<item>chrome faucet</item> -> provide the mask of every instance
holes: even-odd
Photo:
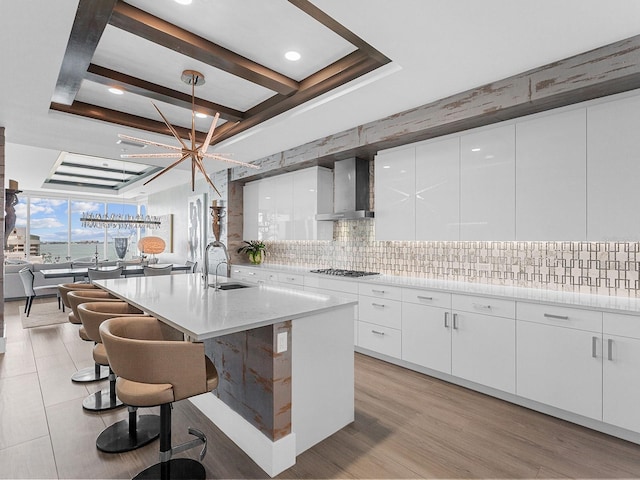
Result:
[[[224,260],[223,260],[216,265],[215,272],[215,279],[213,287],[215,288],[213,289],[217,291],[219,290],[218,277],[218,267],[223,264],[226,264],[228,268],[228,262]]]
[[[209,286],[208,280],[209,270],[209,252],[211,248],[222,248],[225,255],[226,261],[220,262],[216,267],[216,278],[214,286],[216,290],[218,289],[217,280],[217,274],[218,266],[222,264],[222,263],[226,263],[227,267],[227,278],[230,274],[230,257],[227,250],[226,246],[221,241],[216,240],[211,242],[206,246],[205,253],[203,274],[204,286],[206,290]]]

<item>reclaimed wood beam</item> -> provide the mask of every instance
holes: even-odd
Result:
[[[531,114],[640,88],[640,35],[638,35],[513,76],[371,122],[252,162],[261,166],[260,175],[268,174],[269,170],[286,169],[292,170],[298,167],[324,163],[359,155],[369,158],[379,150],[458,132]],[[231,173],[232,180],[243,180],[255,175],[255,171],[236,166]]]
[[[187,109],[191,112],[192,104],[192,99],[190,95],[171,89],[134,77],[99,66],[94,64],[90,64],[87,71],[86,79],[107,86],[120,86],[128,92]],[[220,113],[220,117],[225,120],[235,122],[243,119],[244,115],[243,112],[215,103],[196,97],[195,102],[199,111],[213,117],[217,111]]]
[[[78,6],[75,18],[52,98],[52,102],[67,105],[71,105],[75,99],[82,81],[96,49],[99,41],[108,23],[117,0],[80,0]]]
[[[185,55],[269,89],[283,95],[288,95],[297,91],[299,86],[296,81],[264,66],[250,60],[227,49],[150,14],[118,0],[115,7],[109,23],[114,26]]]
[[[56,103],[51,103],[50,109],[56,111],[82,116],[93,119],[121,125],[127,127],[143,130],[173,137],[173,135],[166,126],[164,122],[156,121],[106,108],[81,102],[76,101],[71,105],[67,105]],[[181,127],[174,127],[182,139],[189,139],[190,129]],[[206,137],[206,133],[197,131],[196,136],[197,142],[202,143]]]

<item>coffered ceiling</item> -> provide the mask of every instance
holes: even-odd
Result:
[[[181,81],[181,73],[189,68],[205,75],[205,85],[195,87],[196,109],[210,115],[220,111],[221,118],[212,141],[212,150],[232,154],[234,159],[249,162],[359,125],[640,33],[640,3],[636,0],[540,0],[534,3],[509,0],[222,0],[194,0],[188,7],[169,0],[2,0],[0,8],[0,126],[5,126],[7,175],[20,180],[21,188],[39,189],[61,161],[60,152],[99,157],[114,166],[122,153],[137,153],[137,147],[116,143],[120,133],[163,143],[176,143],[152,103],[187,137],[191,122],[191,87]],[[119,190],[132,197],[189,181],[189,164],[143,187],[137,181]],[[211,122],[210,118],[196,119],[197,137],[203,139]],[[286,51],[297,50],[303,57],[295,63],[283,58]],[[206,161],[210,172],[228,167],[223,162]],[[171,160],[156,159],[147,162],[153,167],[166,167]],[[125,93],[116,97],[107,88],[118,87]],[[147,146],[144,153],[159,151]]]

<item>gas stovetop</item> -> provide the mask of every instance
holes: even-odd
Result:
[[[311,270],[311,273],[319,273],[329,275],[344,277],[360,277],[374,275],[378,275],[378,272],[367,272],[363,271],[340,269],[329,268],[323,269]]]

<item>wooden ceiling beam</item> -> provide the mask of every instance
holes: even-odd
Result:
[[[99,41],[108,23],[117,0],[80,0],[78,6],[75,18],[52,98],[52,102],[68,105],[72,104],[80,88],[82,81],[96,49]]]
[[[128,92],[132,93],[169,104],[191,110],[192,106],[192,96],[178,91],[177,91],[134,77],[99,66],[91,63],[87,71],[86,79],[106,86],[115,87],[119,86]],[[217,111],[220,113],[220,117],[227,121],[235,122],[244,119],[243,112],[219,104],[196,98],[195,103],[199,111],[213,117]]]
[[[52,110],[77,115],[92,119],[99,120],[128,127],[147,131],[173,137],[173,135],[164,123],[106,108],[81,102],[76,101],[71,105],[67,105],[56,103],[51,103],[50,108]],[[189,139],[190,129],[181,127],[174,127],[182,139]],[[196,131],[196,141],[200,143],[204,142],[207,133]]]
[[[181,28],[121,1],[117,1],[109,23],[114,26],[207,64],[259,85],[283,95],[289,95],[297,91],[299,87],[298,82],[281,74]]]

